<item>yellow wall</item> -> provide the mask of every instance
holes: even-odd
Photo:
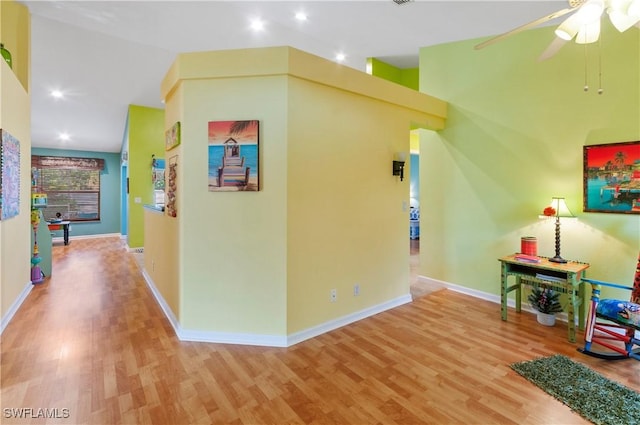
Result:
[[[354,93],[292,77],[288,84],[289,107],[288,130],[288,203],[287,218],[288,333],[294,333],[345,315],[409,294],[409,272],[408,213],[402,204],[409,205],[409,176],[402,182],[390,172],[395,152],[409,152],[410,121],[420,115],[397,105],[373,100],[359,93]],[[329,302],[331,288],[337,289],[338,302]],[[353,296],[353,286],[360,285],[360,296]]]
[[[25,91],[29,92],[30,80],[30,56],[31,32],[30,28],[31,22],[30,17],[30,13],[27,7],[12,0],[4,0],[0,2],[0,40],[4,46],[12,55],[12,69]]]
[[[0,65],[0,127],[20,141],[20,174],[21,178],[20,189],[20,215],[0,222],[0,315],[4,325],[21,294],[30,289],[30,259],[31,255],[30,198],[31,141],[30,128],[30,96],[22,83],[2,59]],[[29,27],[29,15],[24,6],[9,3],[10,8],[2,2],[2,33],[4,38],[6,22],[11,21],[13,26]],[[21,39],[17,45],[21,48],[11,52],[18,57],[28,58],[29,38],[27,33],[27,40]],[[23,48],[27,51],[19,50]]]
[[[162,214],[145,210],[144,255],[145,271],[151,279],[155,287],[170,309],[175,319],[179,322],[182,310],[180,266],[184,263],[179,259],[183,258],[179,227],[182,223],[178,218],[170,217],[166,213]],[[180,121],[183,108],[183,92],[182,87],[177,87],[169,94],[165,94],[165,102],[166,106],[160,128],[163,132],[171,128],[176,122]],[[174,162],[178,162],[178,182],[182,181],[183,169],[181,161],[182,144],[164,153],[165,163],[165,186],[168,187],[169,164]],[[177,202],[178,215],[182,210],[182,198],[178,195]],[[169,201],[165,197],[165,202]]]
[[[159,212],[145,209],[144,214],[144,229],[154,229],[144,233],[144,270],[152,279],[156,288],[176,318],[180,316],[180,302],[177,265],[180,247],[177,238],[177,221]]]
[[[286,188],[287,180],[286,157],[286,82],[283,76],[188,81],[184,83],[184,115],[182,119],[183,139],[180,160],[181,165],[178,219],[180,223],[182,305],[181,324],[187,329],[214,330],[221,332],[283,335],[285,331],[286,299]],[[258,192],[234,193],[208,192],[208,154],[207,123],[214,120],[233,120],[237,119],[256,119],[260,121],[260,165],[262,190]]]
[[[407,211],[403,211],[403,201],[408,205],[408,184],[391,175],[391,162],[396,151],[409,152],[409,131],[412,121],[435,128],[443,127],[447,104],[434,98],[290,48],[276,48],[181,54],[167,74],[161,88],[166,100],[165,129],[181,121],[182,144],[166,154],[179,156],[177,233],[180,250],[177,266],[180,304],[178,321],[186,330],[271,336],[285,336],[409,294],[408,275]],[[207,122],[218,120],[254,120],[260,121],[260,192],[209,192],[207,186]],[[353,283],[360,283],[363,293],[358,297],[351,296]],[[338,303],[329,303],[330,288],[338,289]]]

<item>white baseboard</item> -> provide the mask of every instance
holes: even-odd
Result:
[[[149,288],[172,326],[176,334],[180,339],[180,326],[178,321],[173,312],[160,293],[156,287],[152,279],[147,273],[145,269],[142,269],[142,274]]]
[[[394,308],[412,301],[410,293],[405,295],[385,302],[347,315],[301,331],[287,336],[287,346],[291,346],[303,341],[320,335],[344,326]]]
[[[106,234],[102,234],[84,235],[69,236],[69,241],[85,239],[105,238],[108,237],[121,237],[120,233],[110,233]],[[57,237],[52,237],[52,242],[54,242],[59,243],[57,242],[63,243],[64,241],[64,237],[62,236],[55,236]]]
[[[142,273],[147,284],[174,330],[178,338],[182,341],[186,341],[233,344],[278,347],[287,347],[330,331],[412,301],[410,293],[378,305],[326,322],[322,324],[287,336],[217,332],[183,329],[172,311],[156,287],[153,281],[144,269]]]
[[[14,302],[12,304],[5,315],[0,322],[0,334],[3,332],[15,314],[26,298],[33,288],[33,284],[30,282],[28,282]]]
[[[492,302],[497,304],[501,304],[501,296],[485,292],[443,281],[423,276],[418,276],[418,279],[422,282],[429,284],[441,286],[447,289],[477,298]],[[521,310],[535,314],[537,312],[527,304],[525,299],[521,304]],[[556,315],[557,320],[567,322],[569,317],[565,311]],[[512,308],[516,307],[514,299],[509,298],[507,301],[507,306]],[[578,318],[577,313],[575,319],[577,325]],[[495,284],[499,286],[499,282]]]

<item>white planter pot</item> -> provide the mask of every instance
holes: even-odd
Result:
[[[537,312],[537,322],[545,326],[554,326],[555,324],[556,318],[555,314],[548,314],[540,312]]]

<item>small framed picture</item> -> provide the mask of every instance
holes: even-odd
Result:
[[[165,132],[165,150],[168,151],[178,146],[181,142],[181,134],[180,122],[176,122],[171,128]]]

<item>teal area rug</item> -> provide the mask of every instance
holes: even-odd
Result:
[[[591,369],[564,356],[556,355],[523,362],[511,364],[511,368],[530,381],[571,408],[585,418],[599,425],[640,425],[640,394],[620,384],[606,378]],[[638,364],[634,362],[629,364],[630,369],[637,368]]]

